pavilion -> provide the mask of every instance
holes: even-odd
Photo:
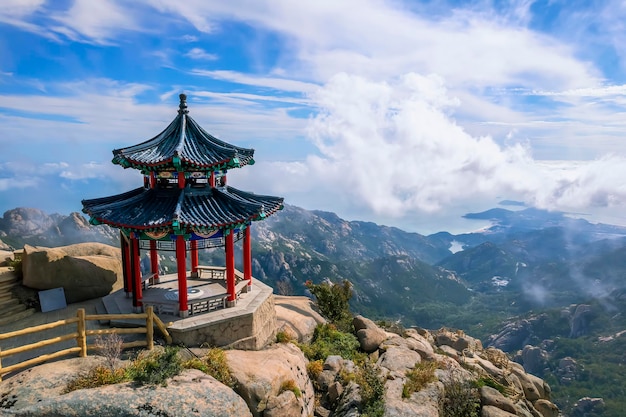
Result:
[[[234,243],[243,238],[243,280],[248,287],[252,285],[251,239],[250,230],[252,222],[261,220],[283,208],[283,198],[259,195],[242,191],[227,185],[227,170],[254,164],[254,150],[235,146],[222,141],[209,134],[190,117],[185,94],[181,94],[178,115],[163,131],[153,138],[134,146],[113,150],[113,164],[140,170],[144,179],[143,186],[121,194],[82,201],[84,213],[89,214],[91,224],[106,224],[120,230],[120,234],[125,292],[132,297],[133,308],[139,312],[142,308],[142,291],[147,279],[154,284],[159,282],[159,251],[175,251],[177,271],[178,316],[186,318],[190,313],[187,280],[187,257],[190,257],[191,277],[198,277],[203,269],[216,270],[216,268],[199,266],[198,251],[205,248],[224,247],[226,264],[222,269],[225,278],[227,294],[226,307],[235,306],[237,299],[237,290],[234,251]],[[141,248],[150,252],[150,273],[142,275],[140,260]]]

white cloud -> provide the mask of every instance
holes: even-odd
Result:
[[[309,156],[305,162],[279,163],[264,166],[256,179],[271,188],[271,192],[280,194],[289,193],[299,201],[307,201],[310,206],[341,212],[358,213],[365,207],[376,215],[402,222],[424,215],[430,216],[453,208],[479,206],[489,207],[500,199],[520,200],[542,208],[562,210],[575,210],[626,206],[626,187],[621,180],[626,174],[626,158],[614,156],[587,162],[562,161],[558,164],[534,160],[528,148],[520,144],[498,145],[490,137],[472,137],[449,116],[458,102],[448,94],[440,78],[409,74],[388,82],[377,82],[353,75],[340,74],[311,97],[323,111],[310,124],[310,138],[319,150],[319,156]]]
[[[66,26],[62,27],[58,26],[52,29],[74,41],[83,41],[101,43],[108,43],[115,39],[120,39],[123,32],[131,30],[139,30],[139,23],[135,21],[134,15],[130,13],[113,0],[100,0],[96,1],[88,0],[74,0],[72,6],[67,10],[61,13],[54,14],[53,18]]]
[[[202,49],[203,48],[197,48],[197,47],[189,50],[185,55],[186,56],[192,59],[199,60],[206,60],[213,61],[219,59],[219,58],[217,54],[209,53]]]
[[[190,72],[195,75],[203,76],[226,81],[247,85],[270,88],[284,91],[304,93],[312,91],[318,87],[314,84],[308,83],[291,79],[275,77],[264,77],[254,76],[234,71],[220,70],[210,71],[199,69],[195,69]]]

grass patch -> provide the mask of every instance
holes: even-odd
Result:
[[[428,384],[437,380],[435,373],[435,371],[439,366],[437,362],[417,362],[414,368],[406,373],[407,379],[403,387],[402,396],[404,398],[410,398],[413,393],[421,390]]]
[[[323,369],[323,360],[320,359],[318,360],[308,362],[306,366],[307,372],[309,376],[312,380],[316,382],[320,374],[322,373]]]
[[[181,365],[187,369],[197,369],[213,377],[217,380],[231,388],[235,386],[235,381],[231,374],[227,361],[225,353],[222,349],[216,348],[210,348],[202,358],[193,358],[186,361]]]
[[[301,395],[301,391],[294,380],[290,379],[283,382],[280,387],[279,394],[285,391],[292,391],[296,397],[296,398],[300,398],[302,394]]]
[[[501,393],[501,394],[506,395],[506,387],[491,378],[482,377],[480,378],[473,383],[476,388],[480,388],[484,386],[488,386],[495,389]]]
[[[356,360],[363,355],[359,350],[359,343],[357,338],[353,334],[340,331],[331,324],[319,324],[315,330],[311,344],[301,344],[299,346],[309,361],[324,360],[331,355],[338,355],[346,359]]]
[[[132,363],[127,369],[127,371],[133,381],[141,385],[158,385],[167,386],[167,379],[179,374],[183,370],[181,358],[178,355],[178,347],[168,346],[162,352],[154,351],[141,355],[136,359]]]
[[[77,390],[94,388],[106,385],[116,384],[131,381],[130,377],[126,374],[126,370],[122,368],[118,369],[112,369],[106,366],[98,365],[85,374],[80,375],[76,378],[70,381],[63,391],[63,393],[68,393]]]
[[[288,331],[278,331],[276,335],[276,342],[279,343],[289,343],[295,340],[295,337]]]

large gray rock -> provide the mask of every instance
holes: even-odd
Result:
[[[536,410],[544,417],[559,417],[560,412],[557,406],[551,402],[547,400],[543,399],[538,399],[533,405]]]
[[[307,343],[311,341],[315,329],[318,324],[326,323],[326,320],[316,311],[313,303],[308,297],[296,296],[284,296],[274,295],[274,299],[278,329],[278,331],[283,331],[294,336],[300,343]]]
[[[538,347],[535,347],[530,345],[526,345],[523,350],[521,355],[522,359],[523,366],[526,372],[536,375],[543,375],[545,369],[547,365],[547,360],[548,356],[546,351]]]
[[[480,388],[481,405],[486,406],[493,406],[512,414],[516,414],[516,410],[513,401],[503,395],[495,389],[487,386],[484,386]]]
[[[84,243],[54,248],[36,247],[27,245],[24,247],[23,262],[23,285],[38,290],[46,290],[60,287],[64,288],[67,304],[105,296],[123,287],[123,279],[120,249],[100,243]]]
[[[300,349],[292,344],[281,343],[273,345],[264,350],[256,351],[229,350],[225,352],[232,375],[236,381],[235,389],[247,404],[254,417],[260,417],[266,415],[274,406],[280,410],[270,411],[276,414],[285,407],[289,408],[293,407],[288,401],[294,401],[289,395],[285,395],[280,399],[272,399],[279,396],[284,392],[281,388],[285,382],[292,381],[299,388],[301,395],[296,399],[300,413],[290,415],[308,417],[314,413],[314,391],[312,383],[307,373],[306,366],[307,361]]]
[[[70,379],[101,361],[98,357],[76,358],[42,365],[25,371],[7,380],[0,383],[0,395],[4,398],[11,398],[15,401],[10,407],[6,407],[3,415],[24,417],[65,416],[84,417],[97,415],[103,417],[156,415],[178,417],[197,415],[217,417],[250,416],[250,412],[245,402],[233,391],[213,378],[197,370],[186,370],[180,375],[169,380],[167,386],[137,386],[131,383],[127,383],[80,390],[63,395],[63,391]]]
[[[409,349],[404,347],[400,347],[392,346],[387,349],[380,357],[377,363],[377,365],[390,371],[400,371],[405,372],[414,368],[417,363],[421,362],[421,358],[418,352]]]
[[[494,406],[483,406],[481,412],[481,417],[516,417],[516,414],[513,414],[503,410]]]
[[[362,316],[358,315],[353,318],[353,325],[356,331],[356,334],[360,344],[361,349],[367,353],[371,353],[377,350],[380,345],[387,337],[387,333],[371,320]]]

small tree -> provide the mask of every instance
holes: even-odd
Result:
[[[107,366],[112,372],[121,356],[123,341],[121,337],[116,333],[111,333],[104,337],[97,335],[95,339],[95,347],[104,358]]]
[[[306,281],[305,285],[316,298],[318,307],[323,315],[332,323],[336,325],[339,329],[346,331],[351,331],[352,321],[352,314],[349,308],[349,300],[352,295],[352,285],[348,280],[344,280],[342,284],[338,284],[329,282],[324,282],[320,284],[314,284],[310,281]]]

